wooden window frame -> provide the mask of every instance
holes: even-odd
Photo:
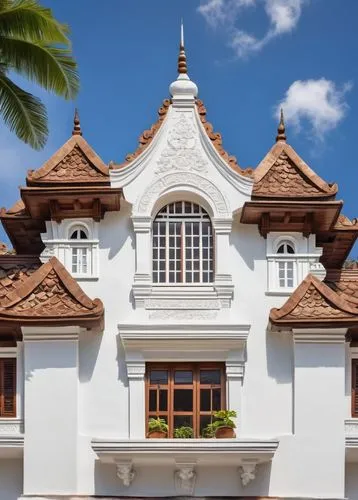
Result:
[[[12,418],[16,417],[17,411],[16,405],[17,393],[17,359],[14,357],[0,357],[0,418]],[[4,368],[6,363],[10,364],[10,370],[12,373],[12,387],[10,390],[10,394],[8,397],[11,401],[11,411],[6,409],[5,378],[5,370]]]
[[[352,418],[358,418],[358,403],[356,408],[355,402],[357,397],[358,400],[358,384],[356,384],[358,372],[358,359],[352,359],[351,370],[351,410]]]
[[[225,363],[215,362],[207,363],[195,362],[191,363],[180,362],[176,363],[146,363],[145,386],[145,407],[146,429],[146,436],[148,431],[148,422],[150,418],[165,417],[169,426],[168,438],[173,438],[174,428],[174,417],[177,415],[185,415],[192,416],[194,437],[200,437],[200,417],[213,414],[217,410],[205,411],[200,411],[200,389],[221,389],[220,402],[220,409],[226,410],[226,382]],[[187,389],[193,389],[193,411],[174,411],[174,388]],[[210,370],[213,369],[220,369],[220,384],[204,384],[200,382],[200,370]],[[175,384],[174,379],[174,372],[180,370],[189,370],[193,372],[193,384]],[[166,370],[168,373],[168,384],[150,384],[150,370]],[[167,411],[162,411],[158,410],[159,404],[159,390],[167,390]],[[149,391],[157,389],[157,411],[149,411]]]

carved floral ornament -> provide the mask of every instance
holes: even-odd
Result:
[[[207,202],[211,209],[215,218],[231,218],[232,214],[227,200],[215,185],[207,179],[194,173],[183,172],[169,174],[158,179],[153,182],[137,200],[134,206],[133,212],[133,216],[152,216],[155,204],[161,197],[169,192],[178,191],[188,191],[199,196]]]
[[[155,171],[156,174],[167,172],[171,170],[182,171],[192,171],[203,174],[207,172],[207,161],[204,157],[198,143],[198,135],[191,116],[184,112],[178,114],[178,115],[173,127],[168,133],[167,146],[162,153],[158,161],[158,165]]]

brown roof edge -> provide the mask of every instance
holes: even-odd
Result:
[[[5,309],[9,309],[25,298],[44,280],[51,270],[54,270],[71,296],[85,308],[88,312],[92,311],[98,313],[103,313],[103,303],[98,299],[92,300],[85,294],[76,281],[58,260],[56,257],[52,257],[48,262],[44,264],[38,269],[20,286],[12,292],[8,293]]]
[[[117,164],[114,162],[110,162],[110,169],[114,169],[113,170],[122,168],[126,166],[135,160],[150,144],[159,130],[168,112],[171,101],[170,99],[165,99],[162,104],[158,111],[158,118],[156,122],[148,129],[143,132],[140,136],[138,141],[139,143],[137,149],[132,153],[127,154],[123,163]]]
[[[289,144],[284,141],[277,141],[254,171],[255,184],[257,184],[263,179],[273,166],[278,159],[282,152],[286,153],[296,167],[308,181],[316,187],[322,193],[312,194],[308,196],[317,197],[334,197],[338,191],[338,185],[335,183],[331,184],[326,182],[313,171],[296,152]],[[259,197],[264,195],[259,194],[255,195],[255,187],[252,195]],[[266,195],[271,196],[271,192]],[[273,192],[272,197],[276,196]]]
[[[89,179],[88,182],[109,183],[109,168],[81,135],[72,135],[65,144],[60,147],[38,170],[29,170],[27,175],[26,182],[28,186],[46,183],[53,184],[60,181],[50,180],[46,181],[46,177],[74,148],[77,145],[95,168],[98,173],[102,174],[103,179]],[[66,179],[62,182],[66,183]],[[80,179],[78,183],[81,183]]]
[[[273,308],[270,312],[270,321],[275,324],[276,323],[285,322],[284,318],[294,310],[304,296],[311,285],[313,285],[323,297],[334,305],[339,309],[347,313],[357,315],[357,322],[358,320],[358,311],[351,308],[344,299],[316,277],[311,274],[309,274],[292,294],[286,302],[281,308]]]
[[[197,99],[196,101],[198,114],[199,114],[200,120],[204,128],[206,133],[217,152],[223,159],[228,165],[228,166],[241,175],[246,176],[252,178],[253,176],[254,170],[251,168],[244,169],[240,167],[235,156],[230,155],[224,148],[222,142],[222,137],[220,133],[214,132],[213,126],[207,119],[207,113],[206,108],[202,100]]]

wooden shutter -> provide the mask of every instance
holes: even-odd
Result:
[[[1,401],[1,417],[16,417],[16,358],[2,358],[0,361],[0,379]]]
[[[352,360],[352,391],[351,395],[352,411],[352,417],[358,417],[358,359],[354,360]]]

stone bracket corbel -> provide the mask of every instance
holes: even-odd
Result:
[[[257,463],[255,462],[249,462],[245,463],[242,463],[239,468],[240,477],[243,487],[247,486],[250,482],[254,480],[256,476],[256,469]]]
[[[134,470],[132,461],[117,461],[115,462],[116,466],[116,474],[118,478],[122,481],[123,485],[123,486],[128,487],[130,486],[135,477],[135,470]]]
[[[194,494],[196,478],[196,472],[195,470],[196,462],[186,462],[176,461],[175,465],[176,469],[174,473],[174,479],[175,487],[178,493],[191,496]]]

